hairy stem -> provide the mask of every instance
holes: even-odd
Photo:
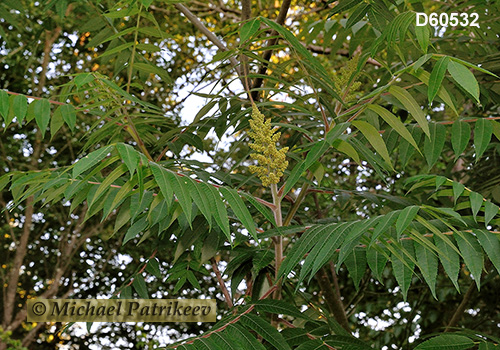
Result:
[[[278,281],[278,274],[283,258],[283,239],[281,235],[274,237],[275,257],[275,283],[278,287],[274,295],[274,299],[280,299],[281,293],[281,281]],[[278,193],[278,189],[276,184],[271,184],[271,190],[273,199],[273,203],[276,207],[273,211],[275,220],[278,227],[283,226],[281,208],[281,198]]]

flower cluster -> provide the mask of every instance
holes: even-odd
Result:
[[[361,87],[361,82],[357,81],[353,81],[349,86],[349,82],[353,74],[356,74],[358,62],[359,62],[359,55],[355,55],[336,73],[334,74],[333,78],[335,85],[335,89],[338,94],[342,97],[345,103],[355,99],[357,90]]]
[[[252,159],[257,160],[258,165],[253,165],[249,167],[250,171],[257,174],[264,186],[267,186],[278,183],[288,165],[286,158],[286,154],[288,147],[283,148],[279,150],[276,148],[276,144],[280,137],[281,133],[271,128],[271,119],[265,120],[264,115],[260,112],[255,104],[252,106],[252,118],[250,122],[251,131],[247,134],[255,141],[248,146],[257,152],[250,155]]]

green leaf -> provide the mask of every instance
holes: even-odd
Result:
[[[432,71],[430,77],[428,87],[428,100],[431,105],[440,88],[446,72],[449,60],[449,57],[445,56],[439,59]]]
[[[151,4],[154,1],[152,0],[141,0],[142,5],[144,5],[147,10],[148,8]]]
[[[468,349],[474,346],[474,342],[465,336],[449,334],[442,334],[425,341],[418,345],[414,350],[457,350]]]
[[[148,225],[147,218],[148,217],[144,216],[143,217],[136,221],[127,231],[125,235],[123,240],[122,245],[124,245],[129,241],[135,238],[139,233],[144,231]]]
[[[361,131],[361,132],[373,147],[380,156],[382,157],[393,171],[391,159],[385,144],[382,138],[377,129],[370,124],[364,121],[357,120],[352,122],[353,125]]]
[[[451,131],[451,140],[456,159],[463,153],[469,142],[470,137],[471,133],[471,129],[468,123],[460,121],[457,121],[453,123]]]
[[[479,345],[479,350],[498,350],[499,348],[499,346],[489,342],[481,342]]]
[[[165,200],[166,200],[169,206],[172,201],[173,193],[173,186],[170,181],[171,179],[168,175],[169,171],[156,163],[150,162],[150,167],[152,171],[154,178],[159,187],[162,194]]]
[[[374,276],[382,283],[382,274],[384,270],[388,260],[388,252],[385,248],[381,247],[382,248],[376,247],[367,248],[366,256],[368,265],[372,271]],[[384,252],[379,251],[383,250]]]
[[[142,299],[147,299],[149,298],[146,284],[144,278],[139,274],[134,277],[134,279],[132,285]]]
[[[202,213],[206,219],[209,224],[211,230],[212,224],[212,220],[210,200],[205,192],[201,190],[201,186],[197,183],[191,179],[188,179],[192,182],[192,186],[189,186],[190,190],[190,194],[193,200],[197,207]]]
[[[286,181],[285,188],[282,195],[286,195],[298,181],[303,173],[306,169],[306,165],[305,161],[298,162],[292,170]]]
[[[9,114],[10,105],[9,101],[9,97],[7,93],[3,90],[0,90],[0,113],[5,121],[7,121]]]
[[[381,234],[386,232],[392,225],[396,220],[398,217],[400,213],[400,211],[393,211],[388,214],[384,215],[380,220],[375,228],[371,239],[370,246],[372,245]]]
[[[120,156],[120,157],[127,167],[129,171],[130,175],[130,177],[132,177],[139,163],[140,158],[139,156],[133,147],[127,144],[120,143],[116,143],[116,148]],[[154,170],[152,170],[153,172],[154,174]]]
[[[465,187],[463,184],[454,181],[452,185],[454,200],[455,205],[457,200],[460,196],[461,196],[465,189]]]
[[[91,168],[105,158],[112,149],[111,145],[99,149],[93,152],[82,158],[75,163],[73,167],[72,176],[74,178]]]
[[[230,337],[240,345],[239,349],[265,350],[266,348],[249,332],[243,327],[237,324],[233,325],[234,324],[227,324],[226,331]]]
[[[428,48],[430,41],[430,31],[427,25],[423,26],[416,26],[415,28],[415,32],[417,40],[423,52],[426,54],[428,50]]]
[[[368,109],[372,110],[385,120],[388,124],[416,149],[418,150],[418,146],[411,134],[402,122],[393,114],[386,109],[378,105],[368,105]]]
[[[486,230],[480,230],[472,229],[477,238],[490,260],[493,264],[500,274],[500,239],[499,235]]]
[[[37,101],[33,102],[36,103],[34,108],[35,118],[37,124],[42,134],[42,137],[44,137],[46,131],[50,121],[50,104],[48,100],[47,99],[43,99]]]
[[[192,218],[192,204],[191,197],[189,192],[190,190],[190,186],[194,186],[193,184],[188,182],[188,180],[183,177],[174,174],[170,172],[167,172],[166,175],[169,179],[169,182],[172,186],[175,195],[189,223],[191,224]]]
[[[396,231],[399,239],[404,230],[407,228],[414,219],[417,214],[419,210],[419,206],[409,206],[402,210],[399,215],[396,222]]]
[[[460,86],[470,94],[471,94],[478,104],[480,103],[479,98],[480,91],[478,83],[474,75],[468,68],[461,64],[453,60],[450,60],[447,67],[449,72],[458,85]]]
[[[437,301],[436,288],[436,283],[438,268],[438,259],[435,253],[428,248],[424,247],[420,242],[414,241],[414,245],[416,256],[417,261],[420,269],[425,280],[429,286],[434,297]]]
[[[18,95],[14,97],[13,103],[13,107],[14,113],[20,125],[22,124],[22,122],[26,115],[28,107],[28,104],[26,96],[22,95]]]
[[[390,86],[389,91],[396,99],[400,101],[405,108],[410,112],[422,129],[427,136],[430,137],[429,125],[424,113],[418,104],[408,91],[398,86]]]
[[[445,236],[441,237],[437,235],[433,235],[434,241],[441,254],[439,254],[439,259],[444,268],[445,271],[453,283],[456,289],[460,292],[458,281],[458,277],[460,269],[460,257],[458,253],[450,246],[451,242],[449,238]],[[445,242],[446,239],[449,242]]]
[[[205,189],[203,189],[208,196],[210,201],[212,210],[214,215],[213,215],[218,225],[223,232],[226,236],[229,242],[231,242],[231,235],[229,227],[229,223],[227,211],[222,201],[218,191],[212,186],[204,183],[199,184]]]
[[[146,267],[146,271],[158,278],[160,278],[162,277],[158,260],[155,258],[149,259]]]
[[[259,30],[260,26],[260,22],[258,18],[254,18],[254,19],[244,24],[240,29],[240,43],[244,43],[245,42],[250,38]]]
[[[308,317],[302,313],[293,305],[281,300],[275,300],[263,299],[255,302],[255,309],[260,312],[266,312],[274,314],[281,314],[291,316],[302,319],[308,319]]]
[[[346,258],[344,262],[346,266],[350,276],[353,279],[356,290],[360,289],[359,288],[359,284],[364,275],[366,271],[367,258],[365,249],[356,246]]]
[[[76,123],[76,111],[74,107],[72,105],[68,104],[64,104],[59,107],[60,110],[64,121],[68,125],[72,132],[74,132],[75,127]]]
[[[391,257],[391,261],[396,279],[400,287],[403,294],[404,299],[406,302],[407,294],[408,290],[410,286],[413,274],[414,264],[413,262],[409,261],[404,262],[393,254]],[[404,241],[407,242],[409,241]]]
[[[270,209],[259,202],[252,196],[246,193],[243,193],[243,195],[260,213],[276,228],[276,224],[275,219]]]
[[[442,124],[434,123],[430,123],[430,138],[425,138],[424,143],[424,154],[430,169],[435,164],[441,155],[445,143],[446,137],[445,138],[446,132],[445,128]]]
[[[496,205],[489,201],[487,201],[484,203],[485,209],[484,208],[485,214],[485,227],[487,227],[489,222],[499,213],[500,208]]]
[[[346,122],[342,123],[339,123],[335,125],[335,127],[329,130],[325,137],[325,141],[331,146],[333,146],[333,143],[337,140],[339,140],[340,135],[342,135],[350,125],[350,123]]]
[[[74,79],[74,82],[78,88],[79,88],[91,82],[95,79],[93,75],[90,73],[80,73],[82,74],[77,74]]]
[[[249,232],[256,242],[258,241],[257,234],[254,221],[252,217],[245,204],[236,190],[226,187],[220,187],[219,190],[227,201],[235,214]]]
[[[282,350],[291,350],[290,346],[287,343],[280,332],[279,332],[262,318],[252,314],[246,314],[241,317],[240,322],[245,325],[249,328],[254,331],[265,340],[275,347],[275,349]]]
[[[474,144],[476,155],[476,161],[477,163],[490,143],[493,129],[491,121],[483,118],[479,118],[476,122],[474,132]]]
[[[155,74],[159,76],[163,81],[168,83],[172,82],[172,78],[169,75],[165,69],[162,69],[154,65],[147,63],[134,63],[134,68],[135,68],[141,71],[151,74]]]
[[[127,42],[129,43],[122,44],[118,46],[111,49],[106,50],[104,53],[99,56],[99,58],[103,58],[109,56],[123,51],[126,49],[130,48],[135,43],[131,42]]]
[[[483,196],[480,194],[476,192],[472,191],[471,193],[470,191],[469,198],[470,200],[472,213],[475,220],[476,220],[477,213],[478,213],[483,204]]]
[[[340,152],[345,154],[356,162],[356,163],[361,165],[361,162],[358,153],[352,145],[346,141],[338,139],[333,142],[332,146]]]
[[[50,125],[51,139],[53,139],[53,138],[57,132],[64,124],[63,118],[60,109],[58,108],[54,112],[50,121]]]
[[[464,233],[466,232],[455,235],[456,240],[463,257],[466,265],[473,276],[479,291],[480,287],[480,281],[484,260],[483,252],[476,238],[469,233]]]

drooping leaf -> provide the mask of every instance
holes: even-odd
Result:
[[[258,240],[254,221],[252,217],[245,204],[236,190],[226,187],[220,187],[219,189],[225,199],[227,200],[233,211],[238,218],[256,241]]]
[[[469,198],[470,200],[472,213],[475,220],[477,215],[483,204],[483,196],[480,194],[476,192],[472,191],[471,193],[470,191]]]
[[[491,121],[483,118],[479,118],[476,122],[474,132],[474,146],[476,154],[476,162],[480,161],[479,160],[490,143],[491,138],[493,129],[492,126]]]
[[[416,256],[417,261],[420,269],[424,278],[428,285],[435,299],[437,300],[436,291],[436,283],[438,268],[438,259],[435,253],[418,242],[414,241],[414,245]]]
[[[229,223],[227,211],[221,198],[218,191],[210,185],[203,183],[199,184],[203,187],[209,197],[211,205],[214,218],[220,228],[226,236],[230,243],[231,241],[231,235],[229,227]]]
[[[415,264],[410,260],[402,261],[402,257],[398,257],[392,254],[391,258],[391,262],[394,270],[394,274],[403,294],[404,300],[406,301],[408,289],[409,289],[413,275],[413,271]],[[413,244],[409,241],[403,241],[402,246],[410,255],[414,255],[413,248]]]
[[[420,152],[418,149],[418,146],[415,141],[411,134],[401,121],[393,114],[386,109],[378,105],[368,105],[368,109],[372,110],[378,114],[381,117],[399,134],[416,149]]]
[[[146,284],[144,278],[139,274],[134,277],[134,279],[132,285],[141,298],[145,299],[149,298]]]
[[[445,236],[441,237],[438,235],[433,235],[434,241],[437,247],[443,254],[439,254],[439,259],[444,268],[445,271],[453,283],[458,292],[460,289],[458,283],[458,277],[460,269],[460,258],[458,254],[455,250],[450,247],[449,243],[448,241],[448,245],[444,240],[448,240],[452,239]]]
[[[445,128],[442,124],[434,123],[430,123],[429,127],[430,131],[430,138],[425,138],[424,143],[424,154],[430,169],[435,164],[441,155],[445,142],[445,138],[446,132]]]
[[[76,111],[74,107],[72,105],[68,104],[64,104],[59,107],[62,116],[64,121],[69,127],[72,132],[74,132],[75,127],[76,123]]]
[[[156,182],[160,188],[162,194],[169,205],[172,201],[173,193],[173,186],[170,182],[172,178],[167,175],[169,171],[156,163],[150,162],[149,164]]]
[[[440,88],[446,72],[449,60],[449,56],[442,56],[438,61],[432,71],[430,76],[428,90],[428,100],[431,105]]]
[[[463,153],[469,142],[471,131],[469,124],[461,121],[457,121],[453,123],[451,131],[451,139],[452,145],[456,159]]]
[[[500,208],[496,205],[489,201],[487,201],[484,203],[485,209],[485,226],[487,227],[489,222],[499,213]]]
[[[463,232],[454,236],[457,242],[467,267],[471,273],[476,283],[478,290],[480,289],[480,285],[481,273],[483,268],[484,260],[483,252],[476,238],[469,233]]]
[[[400,212],[396,222],[396,231],[399,239],[404,230],[407,228],[414,219],[417,214],[419,210],[419,206],[409,206],[411,207],[407,207]]]
[[[3,90],[0,90],[0,113],[5,121],[7,122],[10,107],[9,98],[8,94]]]
[[[348,270],[350,276],[353,280],[357,291],[359,288],[359,284],[364,275],[366,271],[366,266],[367,262],[366,251],[365,249],[359,247],[355,247],[352,251],[347,257],[344,262]]]
[[[495,267],[500,274],[500,238],[498,234],[485,230],[480,230],[474,229],[473,231],[484,250],[486,252],[488,257]]]
[[[291,350],[290,346],[287,343],[281,334],[272,326],[268,323],[262,318],[252,314],[246,314],[241,317],[240,322],[257,333],[260,336],[279,350]]]
[[[135,151],[133,147],[127,144],[120,143],[116,143],[116,148],[122,160],[126,165],[129,171],[130,175],[130,177],[132,177],[139,163],[140,158],[136,151]],[[155,172],[152,169],[153,173]]]
[[[388,164],[391,169],[392,167],[392,163],[386,146],[381,136],[375,128],[370,124],[364,121],[358,120],[351,123],[360,130],[365,137],[377,152],[384,160]]]
[[[479,96],[480,92],[478,83],[474,75],[468,68],[454,60],[450,60],[448,63],[448,70],[452,77],[456,82],[460,86],[466,91],[474,98],[477,103],[479,103]]]
[[[22,124],[22,122],[26,115],[28,107],[28,104],[26,96],[22,95],[18,95],[14,97],[13,104],[13,110],[16,117],[17,118],[20,125]]]
[[[389,91],[396,99],[400,101],[403,106],[408,110],[415,119],[422,129],[427,136],[431,138],[428,122],[426,118],[424,113],[418,104],[408,91],[398,86],[390,86]]]
[[[133,239],[138,236],[139,233],[144,231],[144,230],[148,225],[147,218],[148,217],[144,216],[132,224],[130,228],[127,231],[125,235],[123,240],[122,245],[124,245],[129,241]]]
[[[44,137],[46,131],[50,121],[50,104],[48,100],[46,99],[42,99],[40,100],[32,102],[35,103],[34,109],[35,117],[36,122],[42,134],[42,137]]]
[[[388,260],[389,252],[385,248],[381,247],[374,247],[370,248],[367,248],[366,256],[368,265],[372,271],[375,277],[380,281],[382,281],[382,274],[386,266]]]

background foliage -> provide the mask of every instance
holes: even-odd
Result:
[[[330,1],[299,3],[288,1],[119,1],[93,0],[36,2],[11,0],[0,3],[0,113],[2,117],[0,197],[3,210],[1,231],[2,323],[0,349],[78,347],[188,348],[381,349],[488,349],[498,347],[499,310],[495,292],[500,282],[498,142],[500,138],[498,41],[500,5],[494,1]],[[107,324],[94,326],[89,334],[75,325],[26,323],[25,300],[32,297],[218,298],[218,324]],[[257,109],[280,131],[276,146],[286,152],[288,167],[278,183],[262,181],[250,171],[264,148],[251,148],[250,117]],[[478,13],[480,27],[415,27],[415,12]],[[204,103],[197,109],[192,107],[195,96]]]

